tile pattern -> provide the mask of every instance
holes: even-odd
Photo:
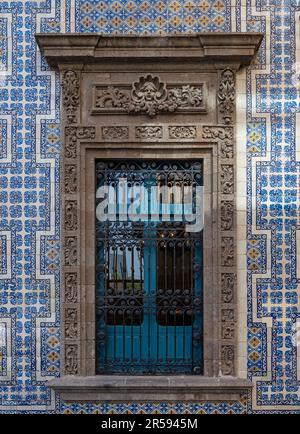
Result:
[[[60,367],[60,331],[59,327],[51,327],[43,329],[42,342],[42,348],[41,352],[42,360],[42,364],[41,368],[42,370],[42,374],[48,376],[50,375],[57,376],[59,375]]]
[[[8,56],[7,48],[6,39],[5,35],[7,35],[7,30],[8,22],[7,18],[4,17],[0,19],[0,73],[5,72],[3,71],[7,70]]]
[[[42,128],[46,122],[58,123],[59,114],[59,86],[54,73],[43,72],[37,62],[36,44],[34,38],[35,31],[40,30],[43,16],[51,12],[52,1],[39,2],[29,1],[5,1],[0,4],[0,26],[3,20],[7,23],[6,30],[1,41],[6,47],[4,52],[9,60],[4,66],[1,77],[0,94],[1,119],[0,124],[0,182],[1,190],[0,205],[1,223],[0,230],[1,240],[7,263],[0,261],[0,322],[6,320],[10,327],[10,339],[7,339],[7,347],[2,350],[2,371],[0,377],[0,403],[1,411],[51,411],[58,405],[51,391],[45,386],[45,380],[53,375],[54,358],[51,359],[53,327],[59,327],[59,269],[51,251],[51,240],[59,241],[59,155],[53,151],[55,144],[52,138],[52,147],[46,144],[48,137]],[[57,267],[51,267],[44,259],[48,258]],[[59,347],[54,349],[59,353]]]
[[[114,34],[118,33],[127,34],[139,34],[144,35],[153,33],[162,35],[174,33],[185,33],[207,31],[228,31],[230,27],[230,2],[227,0],[215,0],[213,1],[203,0],[108,0],[104,1],[92,0],[77,1],[77,10],[79,26],[78,30],[82,32],[86,31],[107,34]]]
[[[130,403],[118,403],[118,404],[110,402],[78,403],[73,404],[63,403],[60,411],[64,414],[137,414],[245,414],[247,411],[247,397],[244,396],[237,402],[218,403],[214,402],[210,403],[172,402],[152,402]]]
[[[248,72],[248,119],[252,122],[248,123],[248,181],[247,185],[248,199],[248,322],[249,328],[248,339],[248,372],[255,385],[255,391],[251,410],[274,411],[300,411],[300,385],[297,376],[297,349],[292,342],[293,326],[299,316],[299,279],[297,275],[296,238],[299,227],[299,164],[296,153],[296,113],[299,109],[299,82],[293,79],[293,70],[298,68],[295,56],[296,52],[295,25],[299,16],[299,2],[291,1],[257,2],[257,9],[251,12],[249,31],[253,26],[252,22],[256,15],[271,21],[267,30],[270,40],[270,61],[263,66],[258,65]],[[255,107],[251,102],[255,97]]]
[[[299,30],[300,5],[298,0],[93,0],[5,0],[0,3],[0,300],[0,324],[4,324],[0,346],[0,412],[139,413],[258,412],[300,412],[299,376],[297,377],[297,352],[292,342],[294,325],[300,314],[296,247],[299,231],[299,157],[296,146],[296,118],[299,111],[299,63],[295,32]],[[36,31],[59,32],[79,31],[113,34],[167,34],[179,32],[230,31],[264,31],[266,37],[255,64],[247,70],[246,112],[247,116],[247,140],[244,144],[247,161],[247,203],[248,375],[255,385],[253,395],[236,403],[62,403],[45,385],[45,381],[59,374],[60,359],[59,310],[60,239],[59,232],[59,186],[60,116],[58,79],[37,52],[34,37]]]
[[[5,121],[6,120],[0,120],[0,159],[5,158],[7,157],[6,150],[7,150],[5,145],[7,138],[7,125]],[[3,71],[3,76],[1,76],[1,70],[0,73],[0,86],[2,82],[4,85],[4,78],[3,80],[4,74],[4,69]]]

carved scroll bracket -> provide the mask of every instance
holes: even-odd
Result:
[[[230,124],[234,123],[235,105],[235,71],[229,68],[227,68],[221,71],[219,81],[219,87],[217,95],[218,101],[218,109],[219,123]]]
[[[77,97],[74,98],[63,95],[63,101],[69,103],[66,109],[66,122],[64,142],[63,157],[62,180],[63,184],[62,197],[63,251],[64,252],[63,259],[64,264],[62,284],[63,288],[62,301],[63,299],[63,317],[64,357],[63,370],[65,375],[74,375],[81,372],[80,357],[80,312],[81,314],[80,298],[80,210],[80,140],[93,140],[96,135],[96,129],[92,126],[86,126],[70,125],[75,119],[76,106],[78,101]],[[72,86],[68,86],[67,90],[72,92]],[[69,74],[73,81],[74,76]],[[67,89],[63,88],[63,93]]]
[[[71,69],[67,69],[62,71],[62,99],[63,107],[65,111],[66,115],[66,122],[69,124],[74,124],[79,122],[79,118],[80,94],[80,71]]]

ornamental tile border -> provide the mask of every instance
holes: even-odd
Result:
[[[76,0],[75,13],[70,9],[71,1],[45,0],[44,2],[20,1],[2,1],[0,7],[0,79],[5,85],[0,88],[0,196],[1,236],[6,239],[5,254],[7,260],[0,263],[0,322],[11,321],[11,336],[0,360],[0,412],[127,412],[200,412],[211,413],[215,411],[240,413],[246,410],[256,412],[299,412],[300,407],[296,352],[291,345],[292,327],[299,316],[299,304],[296,296],[299,285],[297,274],[297,258],[289,253],[295,249],[299,222],[289,213],[298,200],[289,195],[289,203],[283,204],[281,194],[299,174],[299,159],[296,153],[296,116],[299,111],[299,99],[295,86],[296,42],[295,30],[299,28],[299,3],[295,0],[247,0],[243,11],[239,1],[234,8],[228,0],[217,10],[201,8],[197,1],[197,7],[190,10],[184,5],[188,2],[178,1],[180,9],[157,10],[155,0],[150,11],[142,11],[139,6],[122,20],[116,12],[108,19],[108,8],[99,8],[92,19],[92,10],[84,9],[85,1]],[[68,405],[54,398],[44,384],[53,374],[46,376],[48,359],[53,349],[46,344],[52,335],[50,330],[60,325],[59,306],[59,262],[55,262],[50,240],[59,240],[59,159],[60,133],[59,84],[57,78],[42,59],[40,66],[34,38],[35,32],[67,32],[76,30],[109,33],[160,33],[212,31],[261,31],[267,34],[256,65],[247,70],[247,143],[242,145],[247,152],[247,206],[248,272],[247,277],[248,299],[248,377],[255,382],[255,391],[248,403],[223,404],[149,403],[114,404],[108,403]],[[261,212],[256,213],[252,200],[257,194]],[[52,212],[44,207],[46,197],[52,197]],[[10,358],[10,376],[8,381],[3,374],[7,369]],[[287,310],[287,320],[282,321],[281,312]],[[32,318],[37,325],[36,331],[30,328]],[[289,158],[284,165],[277,162],[284,157]],[[93,8],[101,1],[89,1]],[[8,270],[5,264],[9,259],[11,266]],[[282,298],[275,298],[279,290]],[[55,136],[50,133],[53,124]],[[271,355],[270,362],[266,358],[267,353]],[[4,354],[11,354],[9,360]]]

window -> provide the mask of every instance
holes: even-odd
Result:
[[[106,191],[96,203],[96,207],[102,209],[102,219],[96,221],[96,347],[97,373],[157,374],[175,373],[198,374],[203,371],[203,315],[202,311],[203,267],[202,229],[191,233],[184,219],[187,214],[184,208],[184,197],[188,198],[187,209],[192,203],[196,195],[202,195],[202,161],[186,161],[182,163],[168,160],[134,160],[130,161],[114,160],[96,162],[97,193],[106,186]],[[122,203],[121,191],[127,195]],[[104,210],[103,202],[107,203]],[[113,212],[109,212],[109,205]]]
[[[235,145],[235,73],[241,66],[248,65],[261,43],[262,35],[258,34],[210,34],[164,37],[109,37],[85,34],[57,34],[37,35],[37,40],[43,54],[50,64],[59,68],[62,82],[62,128],[64,132],[61,180],[62,222],[62,333],[63,341],[62,376],[48,383],[66,400],[197,400],[237,400],[252,387],[247,379],[237,377],[236,288]],[[151,226],[144,221],[106,225],[96,221],[96,191],[101,173],[108,177],[120,170],[123,164],[128,177],[143,174],[139,182],[155,184],[163,191],[173,171],[173,183],[179,182],[181,173],[194,174],[187,180],[193,184],[199,174],[203,185],[204,226],[200,234],[186,233],[182,223],[175,220],[153,220]],[[178,213],[176,195],[170,195],[167,208],[161,191],[157,215]],[[122,215],[122,209],[110,210],[116,217]],[[166,171],[163,167],[166,163],[176,167]]]

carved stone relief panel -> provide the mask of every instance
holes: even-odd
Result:
[[[113,140],[118,139],[116,140],[123,139],[128,139],[129,131],[129,130],[127,126],[105,126],[103,127],[102,128],[102,138],[105,139],[109,139]]]
[[[75,159],[79,154],[78,144],[78,140],[83,139],[87,140],[91,138],[91,140],[95,138],[95,127],[77,127],[74,126],[70,127],[66,127],[65,132],[65,148],[64,150],[65,158],[70,159]]]
[[[234,202],[232,201],[223,201],[225,200],[221,201],[221,230],[224,231],[228,231],[233,230],[234,220]]]
[[[67,231],[71,231],[75,230],[75,232],[78,228],[78,222],[77,218],[78,212],[78,204],[76,200],[67,200],[65,203],[65,230]]]
[[[65,167],[65,193],[68,194],[74,194],[78,192],[78,177],[77,168],[75,164],[66,164]]]
[[[71,266],[78,265],[78,237],[74,236],[66,236],[65,239],[64,249],[65,255],[65,263],[67,266]]]
[[[99,114],[104,113],[119,114],[124,112],[130,114],[145,114],[152,118],[160,113],[172,113],[178,111],[206,112],[204,89],[204,83],[178,85],[180,84],[168,84],[160,79],[158,75],[147,74],[139,76],[138,80],[129,85],[120,84],[116,86],[95,85],[93,88],[93,101],[92,114]]]
[[[64,284],[65,290],[65,302],[68,303],[77,303],[78,301],[78,276],[76,272],[66,272],[65,275],[65,280]]]
[[[235,352],[234,345],[222,345],[221,350],[221,370],[223,375],[230,375],[230,376],[234,375],[235,371],[235,366],[234,368],[235,362]]]
[[[79,354],[79,349],[78,344],[72,344],[66,343],[65,346],[65,363],[64,370],[67,375],[74,375],[78,374],[79,370],[78,368]]]
[[[234,292],[235,278],[235,274],[233,273],[222,273],[221,276],[221,302],[224,303],[230,303],[234,301]]]
[[[174,139],[192,139],[196,138],[197,133],[196,126],[191,126],[180,125],[176,126],[170,126],[169,129],[169,138]]]
[[[221,182],[221,192],[224,194],[233,194],[234,192],[234,166],[232,165],[226,164],[222,164],[221,167],[220,184]]]
[[[65,311],[65,337],[68,339],[77,339],[78,335],[78,312],[76,307],[74,308],[66,308]]]
[[[229,339],[234,339],[235,331],[235,326],[234,309],[229,309],[225,308],[227,309],[222,309],[221,313],[222,329],[221,333],[222,339],[226,340]]]
[[[163,130],[162,126],[154,126],[148,125],[146,126],[136,126],[135,129],[135,137],[139,139],[147,139],[162,138],[163,136]]]

